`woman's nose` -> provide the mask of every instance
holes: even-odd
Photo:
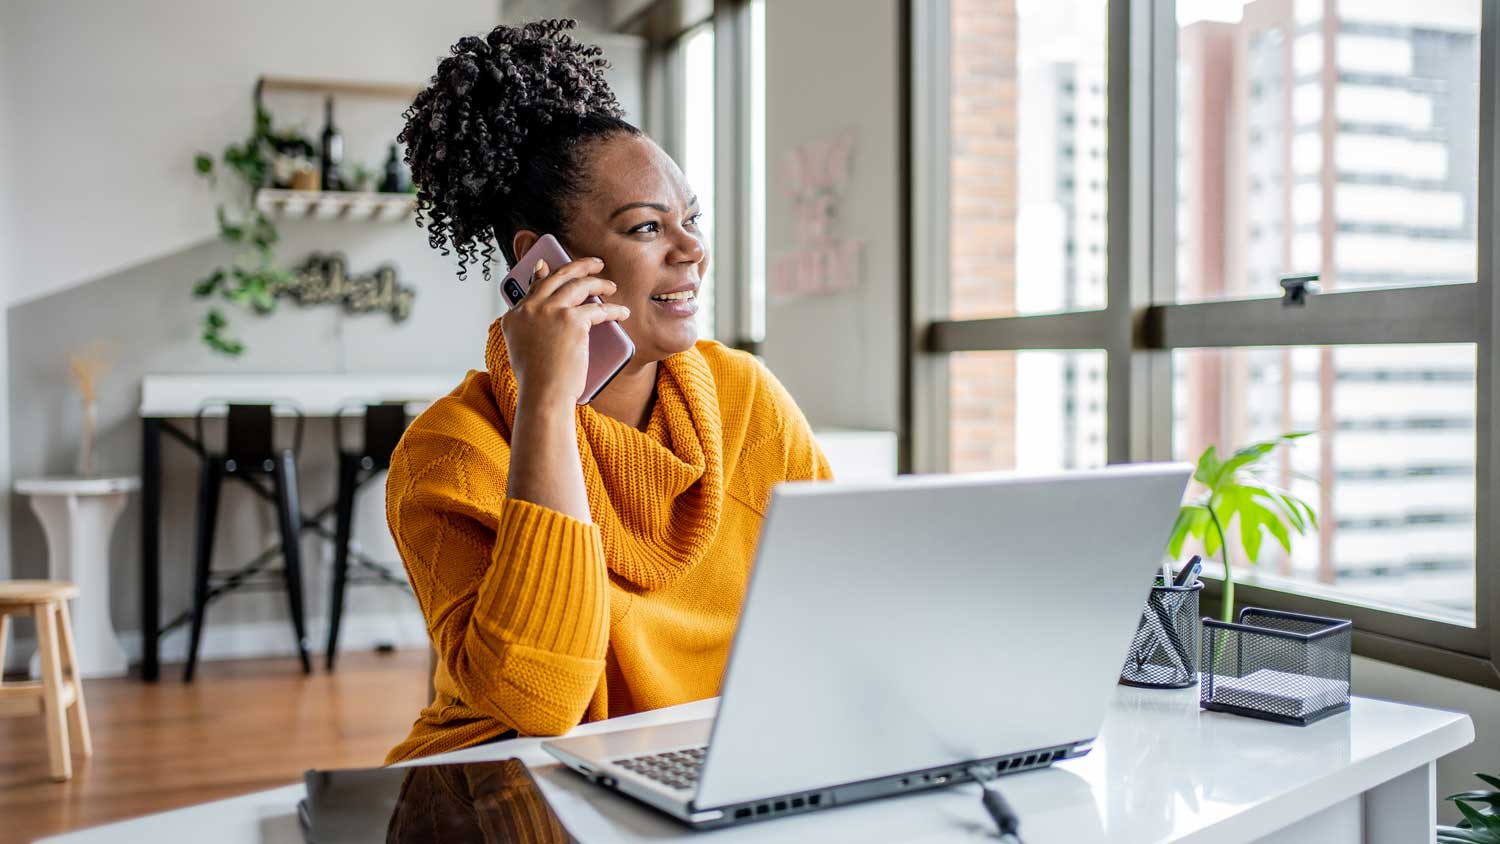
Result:
[[[680,227],[675,230],[674,249],[670,259],[675,263],[697,264],[702,262],[706,256],[706,247],[701,237],[698,233]]]

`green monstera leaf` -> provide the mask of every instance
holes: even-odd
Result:
[[[1267,536],[1289,554],[1294,534],[1301,536],[1317,528],[1317,515],[1312,505],[1272,483],[1261,474],[1263,460],[1279,448],[1293,444],[1310,432],[1297,432],[1250,444],[1221,459],[1215,446],[1208,446],[1198,459],[1193,478],[1204,489],[1200,496],[1182,506],[1169,538],[1167,553],[1175,558],[1180,556],[1184,545],[1190,537],[1201,542],[1208,556],[1221,555],[1225,571],[1225,585],[1221,616],[1226,621],[1232,620],[1234,611],[1233,580],[1228,551],[1231,526],[1237,522],[1240,544],[1247,560],[1253,564],[1257,562]]]

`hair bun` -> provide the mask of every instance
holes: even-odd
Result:
[[[595,115],[621,119],[623,113],[603,74],[609,65],[598,46],[578,43],[566,33],[577,25],[572,19],[547,19],[516,26],[497,26],[484,37],[464,36],[454,43],[430,80],[403,115],[406,123],[397,139],[406,144],[406,159],[417,187],[417,224],[428,229],[430,245],[445,255],[458,251],[461,279],[468,263],[482,255],[487,275],[494,237],[487,208],[511,191],[527,147],[557,130],[558,122]]]

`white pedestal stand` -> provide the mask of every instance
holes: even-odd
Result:
[[[61,477],[18,480],[15,491],[29,497],[32,507],[43,526],[49,549],[49,578],[69,581],[79,586],[79,597],[75,600],[72,613],[79,671],[84,678],[123,676],[128,668],[127,656],[116,637],[110,615],[110,582],[109,545],[112,531],[130,492],[137,490],[141,481],[134,477]],[[32,661],[32,676],[37,676],[36,657]]]

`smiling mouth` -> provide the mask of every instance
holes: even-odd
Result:
[[[654,301],[665,302],[690,301],[696,299],[696,292],[691,290],[681,292],[657,295],[650,297]]]

